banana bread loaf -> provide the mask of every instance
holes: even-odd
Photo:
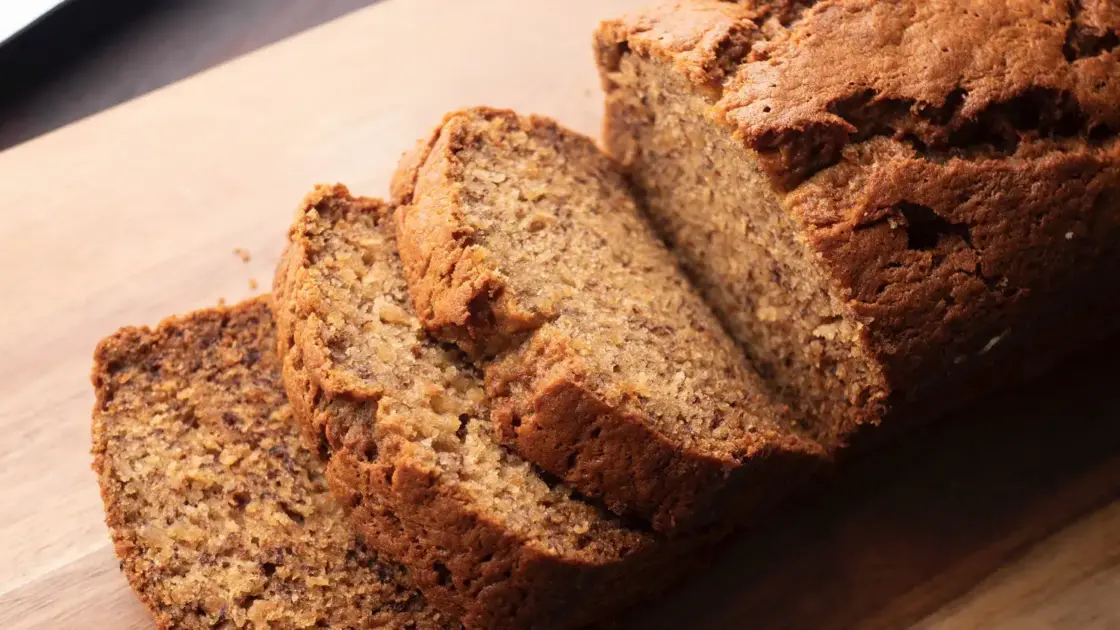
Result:
[[[328,479],[334,492],[352,512],[370,545],[409,566],[411,578],[434,605],[462,619],[469,628],[581,626],[661,588],[676,577],[699,537],[669,545],[582,500],[565,486],[541,475],[521,458],[501,447],[487,418],[489,410],[480,375],[453,348],[443,347],[426,336],[412,313],[395,242],[391,212],[379,201],[351,197],[344,186],[319,187],[305,199],[291,233],[275,283],[279,337],[285,384],[296,415],[328,461]]]
[[[409,586],[405,572],[367,548],[327,488],[323,467],[314,453],[303,448],[282,389],[272,319],[266,298],[232,307],[209,310],[166,321],[156,329],[126,328],[98,344],[93,377],[97,400],[93,415],[93,452],[108,523],[124,573],[161,628],[387,628],[429,630],[460,627],[458,623],[429,606],[422,594]]]
[[[1120,322],[1120,293],[1111,289],[1120,279],[1120,77],[1120,9],[1110,0],[1043,2],[1039,0],[819,0],[675,1],[601,26],[595,40],[607,99],[606,144],[631,177],[655,226],[745,349],[801,417],[817,417],[825,445],[842,444],[862,424],[878,422],[888,411],[925,413],[1007,380],[1035,371]]]
[[[726,515],[728,500],[738,510],[807,476],[822,457],[818,445],[802,437],[783,407],[774,403],[741,352],[640,215],[620,171],[590,140],[541,117],[520,117],[509,111],[478,108],[449,114],[431,137],[403,162],[393,181],[400,254],[419,319],[429,332],[468,351],[484,369],[487,390],[502,440],[535,464],[593,498],[602,498],[614,512],[648,519],[657,530],[678,532]]]

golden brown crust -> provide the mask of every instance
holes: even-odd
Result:
[[[376,628],[453,628],[459,625],[431,608],[398,566],[384,563],[359,540],[345,513],[327,491],[323,467],[314,455],[301,447],[281,386],[268,298],[259,298],[231,308],[207,310],[168,320],[155,329],[126,328],[98,344],[92,378],[97,394],[93,427],[93,451],[108,524],[125,575],[161,628],[208,628],[220,626],[288,628],[329,627]]]
[[[875,136],[889,136],[924,150],[952,155],[1050,139],[1114,136],[1120,128],[1120,53],[1117,49],[1120,13],[1108,0],[1047,3],[1036,0],[884,2],[872,0],[831,0],[785,3],[701,1],[671,2],[603,25],[596,38],[602,66],[612,67],[623,50],[668,61],[705,93],[717,98],[716,111],[757,154],[783,188],[792,188],[817,171],[839,161],[845,145]]]
[[[446,116],[431,141],[421,142],[423,156],[404,160],[395,179],[415,183],[395,213],[401,255],[411,294],[429,334],[461,346],[483,367],[502,439],[530,461],[620,513],[649,520],[658,531],[675,532],[708,524],[743,496],[741,485],[772,486],[764,465],[750,467],[755,479],[739,479],[749,457],[771,462],[783,477],[795,477],[799,462],[806,478],[822,458],[820,448],[781,423],[782,417],[734,344],[644,223],[615,164],[587,139],[541,117],[522,117],[508,110],[473,108]]]
[[[719,110],[787,188],[840,159],[843,146],[874,136],[889,136],[927,151],[949,155],[990,150],[1013,153],[1015,144],[1116,133],[1120,128],[1120,57],[1116,51],[1095,50],[1083,57],[1067,48],[1067,38],[1081,27],[1080,2],[1047,3],[1036,0],[942,0],[886,3],[867,0],[820,1],[788,32],[742,66],[727,84]],[[1112,16],[1096,10],[1089,12],[1094,21]]]
[[[621,55],[634,54],[657,59],[669,63],[703,94],[714,102],[722,96],[725,84],[734,77],[739,67],[754,52],[757,57],[770,40],[782,34],[817,0],[664,0],[646,9],[614,20],[603,21],[595,36],[595,51],[601,68],[617,68]]]
[[[597,36],[596,50],[601,66],[616,67],[622,54],[635,54],[657,58],[673,65],[696,85],[709,91],[711,97],[718,98],[723,82],[762,36],[759,26],[752,19],[755,14],[735,2],[676,0],[659,4],[643,12],[622,19],[603,22]]]
[[[375,202],[352,198],[343,186],[316,188],[299,212],[276,282],[285,383],[295,411],[329,459],[328,476],[332,490],[350,508],[370,545],[402,561],[433,605],[461,617],[468,627],[566,627],[590,622],[641,596],[659,590],[681,573],[670,568],[704,540],[699,536],[676,544],[655,544],[652,535],[631,528],[574,498],[564,486],[550,487],[523,461],[498,446],[485,419],[488,411],[480,377],[459,356],[425,337],[411,312],[386,207]]]
[[[1007,361],[1004,351],[1020,344],[1033,344],[1055,334],[1072,338],[1080,332],[1066,327],[1071,312],[1047,314],[1059,302],[1065,309],[1088,304],[1085,323],[1102,335],[1109,328],[1110,295],[1092,296],[1092,287],[1117,276],[1116,240],[1120,233],[1120,143],[1103,150],[1086,146],[1011,160],[929,162],[899,143],[882,138],[846,152],[851,158],[803,185],[789,199],[789,209],[804,222],[810,242],[831,266],[856,317],[867,322],[868,344],[896,383],[907,383],[909,389],[923,389],[949,374],[959,380],[982,379],[996,361]]]
[[[461,118],[451,112],[427,140],[421,140],[415,150],[403,158],[394,176],[394,201],[397,205],[398,245],[407,277],[413,305],[423,325],[433,336],[454,343],[473,356],[493,355],[507,347],[519,336],[536,328],[549,319],[550,313],[527,309],[511,294],[491,255],[473,241],[475,232],[448,196],[454,194],[443,185],[448,172],[458,167],[449,159],[462,143],[469,140]]]
[[[822,287],[843,310],[843,320],[860,330],[862,352],[883,371],[892,406],[934,403],[940,392],[978,390],[1040,366],[1113,327],[1118,299],[1091,287],[1115,284],[1120,212],[1120,10],[1109,0],[1042,2],[1038,0],[907,1],[825,0],[804,3],[775,27],[734,12],[753,10],[759,3],[698,0],[664,14],[654,10],[603,25],[596,39],[609,103],[608,145],[645,187],[655,214],[683,213],[683,208],[658,207],[672,195],[655,190],[656,166],[642,158],[653,151],[643,135],[658,124],[626,92],[636,89],[619,70],[623,58],[650,60],[692,85],[669,97],[704,102],[719,142],[740,147],[736,162],[754,164],[772,179],[757,195],[773,197],[792,224],[787,237],[804,247],[806,261],[823,272]],[[742,33],[759,26],[749,52],[714,72],[703,54],[728,48],[734,22]],[[676,159],[702,161],[702,156],[686,152]],[[706,263],[698,259],[690,265],[702,275]],[[712,277],[707,284],[730,283],[736,279]],[[707,183],[712,191],[725,183],[715,178]]]

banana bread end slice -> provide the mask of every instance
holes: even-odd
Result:
[[[98,476],[108,524],[126,578],[162,628],[246,627],[296,629],[316,627],[446,629],[461,627],[458,622],[432,608],[398,565],[387,562],[366,546],[328,489],[323,465],[303,445],[282,388],[273,322],[267,298],[260,298],[229,308],[217,308],[167,320],[155,329],[129,327],[102,341],[96,351],[92,378],[97,398],[93,414],[93,468]]]

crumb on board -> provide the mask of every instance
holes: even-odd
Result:
[[[226,305],[226,299],[223,297],[219,297],[217,300],[217,304],[220,308],[221,307]]]
[[[239,257],[244,264],[250,262],[251,258],[250,252],[246,249],[242,248],[234,248],[233,253]]]
[[[257,280],[252,278],[251,277],[248,281],[248,285],[250,290],[255,290],[257,289],[259,285]]]

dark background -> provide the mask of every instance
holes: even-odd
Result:
[[[58,12],[0,49],[0,151],[42,134],[360,8],[374,4],[379,0],[96,0],[72,0]]]

